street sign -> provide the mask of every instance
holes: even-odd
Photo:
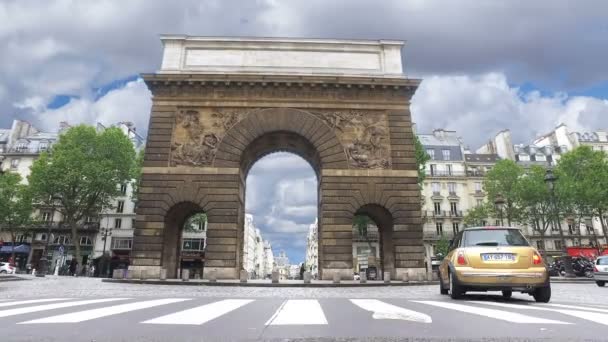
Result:
[[[65,246],[61,245],[58,247],[58,251],[62,256],[64,253],[64,247]]]

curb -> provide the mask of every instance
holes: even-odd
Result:
[[[213,286],[236,287],[267,287],[296,288],[304,288],[308,287],[313,288],[334,288],[349,287],[353,288],[358,287],[386,287],[438,285],[438,281],[422,281],[402,282],[380,283],[312,283],[308,284],[300,283],[254,283],[226,282],[190,281],[156,280],[116,279],[102,279],[102,282],[110,283],[129,284],[161,285],[170,286]]]
[[[31,280],[29,279],[20,277],[11,275],[8,275],[4,276],[0,276],[0,283],[3,282],[16,281],[20,281]]]

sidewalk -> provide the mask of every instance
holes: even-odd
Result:
[[[352,280],[342,281],[339,283],[334,283],[330,280],[314,280],[306,284],[301,280],[284,280],[277,283],[273,283],[269,280],[249,280],[246,282],[241,282],[238,280],[219,280],[212,282],[206,280],[192,279],[187,281],[183,281],[179,279],[169,279],[165,280],[151,279],[102,279],[103,282],[111,283],[132,284],[163,285],[186,286],[222,286],[245,287],[373,287],[396,286],[411,286],[438,285],[438,281],[411,281],[407,282],[399,281],[392,281],[386,283],[382,281],[368,281],[364,283]]]

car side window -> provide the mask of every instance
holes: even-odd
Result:
[[[462,233],[458,233],[452,241],[448,249],[448,253],[452,251],[458,247],[460,242],[460,239],[462,235]]]

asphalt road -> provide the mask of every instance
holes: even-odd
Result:
[[[158,293],[151,294],[154,288],[139,287],[141,294],[136,296],[138,285],[115,287],[100,284],[91,280],[80,280],[72,282],[68,281],[54,291],[46,287],[34,298],[26,291],[18,291],[20,286],[34,288],[34,283],[13,282],[11,287],[0,286],[0,335],[0,341],[172,341],[307,340],[345,341],[364,340],[390,341],[403,339],[440,340],[543,340],[547,341],[568,340],[608,340],[608,307],[605,303],[608,289],[588,284],[574,285],[554,285],[561,298],[554,298],[550,304],[534,303],[529,296],[520,294],[509,300],[503,300],[499,295],[476,294],[457,301],[438,294],[435,287],[426,287],[402,289],[360,289],[356,292],[324,289],[298,296],[293,290],[265,289],[267,293],[275,291],[273,296],[263,296],[258,292],[236,292],[234,296],[217,296],[217,291],[206,297],[204,289],[156,287]],[[103,295],[79,296],[66,296],[66,294],[84,291],[81,287],[84,283],[99,286],[91,292],[103,290]],[[596,295],[599,300],[582,302],[578,299],[590,293]],[[71,284],[79,291],[70,291]],[[113,289],[114,294],[110,295],[106,289]]]

